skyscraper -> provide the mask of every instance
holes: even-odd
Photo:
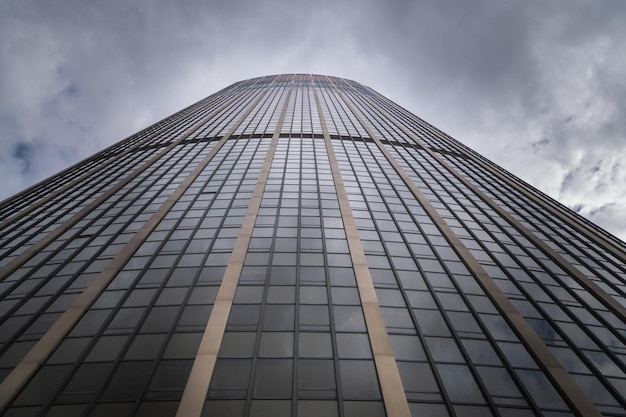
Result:
[[[475,417],[492,416],[511,417],[626,416],[626,257],[623,243],[369,88],[353,81],[325,76],[297,74],[262,77],[236,83],[1,203],[0,406],[3,416],[208,416]]]

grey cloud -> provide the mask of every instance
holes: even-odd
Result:
[[[370,86],[566,204],[579,207],[580,212],[622,237],[626,237],[626,170],[618,162],[626,157],[626,51],[625,2],[571,0],[565,8],[560,1],[494,2],[486,0],[362,1],[305,1],[110,1],[106,2],[10,0],[0,4],[0,173],[3,179],[0,194],[6,196],[236,81],[265,74],[288,72],[324,73],[354,79]],[[30,170],[22,172],[24,162],[13,151],[22,143],[30,145]],[[568,186],[561,187],[568,173]]]
[[[33,155],[34,150],[33,146],[27,143],[21,143],[17,144],[14,148],[12,154],[13,157],[21,161],[22,161],[22,167],[21,172],[24,173],[28,171],[31,167],[31,163]]]

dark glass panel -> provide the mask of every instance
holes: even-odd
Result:
[[[329,330],[329,325],[330,323],[328,306],[324,305],[299,305],[299,314],[300,330]]]
[[[245,400],[222,400],[210,399],[206,401],[201,417],[212,417],[216,416],[225,417],[244,417]]]
[[[42,366],[14,401],[12,405],[21,406],[25,406],[45,404],[50,400],[61,384],[71,369],[70,365],[62,366]]]
[[[255,371],[254,382],[254,398],[290,398],[292,389],[292,372],[293,360],[289,359],[258,359]]]
[[[374,401],[344,401],[343,404],[345,417],[385,417],[386,413],[382,402]]]
[[[251,404],[249,417],[291,417],[291,401],[263,400],[253,400]]]
[[[134,417],[174,417],[178,408],[179,401],[165,401],[145,402],[145,401],[140,404],[138,409]]]
[[[51,364],[72,363],[78,359],[78,357],[83,351],[90,341],[90,338],[66,338],[61,343],[57,349],[48,360],[47,363]]]
[[[71,332],[69,336],[93,336],[104,322],[109,315],[111,310],[91,310],[86,312],[79,322],[76,325]]]
[[[114,374],[103,394],[102,400],[107,401],[132,401],[139,397],[143,391],[151,372],[152,362],[122,362]]]
[[[225,331],[220,348],[219,356],[226,358],[245,358],[252,357],[254,349],[254,346],[257,334],[256,332],[233,332]]]
[[[504,397],[522,397],[511,376],[504,368],[494,367],[476,367],[477,370],[490,395]]]
[[[300,289],[299,299],[300,303],[305,304],[328,304],[328,300],[327,291],[326,287],[316,286],[301,286]]]
[[[436,394],[440,393],[432,371],[429,364],[425,363],[406,362],[398,361],[398,367],[403,384],[409,400],[417,400],[430,397],[428,397],[423,394]],[[434,398],[440,398],[438,396]]]
[[[425,340],[429,350],[435,362],[465,362],[453,338],[430,337],[426,337]]]
[[[343,287],[332,287],[331,290],[332,303],[336,305],[344,304],[345,305],[360,305],[361,303],[359,294],[357,288]]]
[[[96,404],[92,413],[89,417],[108,417],[112,416],[121,417],[127,417],[131,416],[131,412],[134,406],[134,402],[126,402],[124,403],[104,403]]]
[[[109,324],[108,329],[115,330],[134,329],[137,325],[143,314],[146,309],[141,307],[137,308],[124,308],[120,309]]]
[[[289,286],[276,286],[272,285],[268,287],[267,296],[267,303],[286,304],[291,304],[295,303],[295,287]]]
[[[335,387],[335,379],[334,364],[332,360],[308,360],[302,359],[298,361],[298,392],[300,396],[317,397],[332,397],[336,396]]]
[[[171,337],[163,354],[163,358],[174,359],[193,359],[196,355],[202,337],[202,333],[174,333]]]
[[[210,384],[209,397],[238,397],[245,396],[247,391],[250,377],[251,360],[247,359],[223,359],[219,358],[216,363],[214,372]]]
[[[259,357],[292,357],[294,349],[294,333],[288,332],[262,332],[261,337],[259,351]]]
[[[537,368],[537,365],[523,345],[515,343],[505,343],[501,342],[497,344],[503,352],[506,358],[511,364],[514,368],[515,367]]]
[[[51,407],[49,411],[44,415],[47,417],[82,417],[85,409],[86,411],[87,405],[85,404],[69,404],[67,405],[56,405]]]
[[[180,308],[177,306],[164,306],[162,307],[153,307],[150,311],[141,329],[141,333],[154,333],[167,332],[171,327],[176,317],[176,314]]]
[[[108,375],[112,367],[112,363],[97,363],[95,364],[84,364],[80,365],[59,397],[58,400],[62,402],[87,402],[93,399]]]
[[[474,378],[466,365],[446,365],[440,364],[436,366],[442,381],[445,389],[450,399],[453,403],[457,402],[464,403],[484,403],[485,401]]]
[[[516,370],[516,372],[520,378],[523,385],[540,408],[557,409],[567,410],[568,408],[552,385],[543,373],[538,371],[522,370]]]
[[[474,364],[495,365],[500,365],[502,364],[495,351],[487,341],[470,339],[463,339],[462,342],[471,360]]]
[[[134,339],[123,358],[132,360],[135,359],[143,359],[147,360],[156,358],[165,339],[165,334],[160,334],[158,335],[137,335]]]
[[[360,307],[342,306],[333,306],[333,313],[335,324],[335,330],[339,332],[365,332],[366,330],[365,323],[362,311]]]
[[[342,392],[345,399],[362,400],[380,399],[380,391],[377,376],[373,361],[355,360],[340,360],[339,363],[340,376]]]
[[[240,304],[260,304],[262,301],[265,289],[263,286],[239,286],[236,291],[233,301],[233,303]]]
[[[338,356],[341,358],[364,359],[368,359],[372,357],[372,351],[370,347],[370,342],[367,334],[353,333],[337,333],[336,337]]]
[[[424,335],[441,336],[450,336],[450,333],[441,313],[438,311],[431,310],[413,309],[414,312],[421,330]]]
[[[332,346],[330,333],[309,333],[301,332],[299,335],[299,343],[298,351],[300,357],[332,357]]]
[[[288,266],[273,266],[270,272],[270,276],[269,280],[271,285],[295,285],[296,279],[296,268]]]
[[[98,339],[96,344],[92,349],[86,359],[87,362],[110,361],[115,360],[128,339],[128,336],[103,336]]]
[[[446,408],[443,404],[433,404],[427,403],[409,402],[409,408],[413,417],[449,417],[449,414]]]
[[[148,388],[148,392],[145,398],[152,399],[173,399],[178,400],[181,396],[187,380],[193,360],[163,361],[159,362],[151,382]]]
[[[290,305],[266,305],[263,314],[263,330],[276,331],[294,331],[294,306]]]
[[[336,401],[320,400],[299,400],[297,406],[297,417],[318,417],[322,416],[327,417],[339,417],[338,409],[338,405]]]

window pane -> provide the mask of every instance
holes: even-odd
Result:
[[[136,399],[143,391],[146,383],[151,371],[152,366],[152,362],[123,362],[119,366],[104,393],[102,399],[105,401],[131,401]]]
[[[307,333],[301,332],[299,335],[299,357],[332,357],[332,350],[331,337],[329,333]]]
[[[245,359],[218,359],[216,363],[214,372],[211,381],[209,393],[209,397],[224,396],[228,397],[245,395],[248,387],[251,364],[251,360]]]
[[[297,417],[318,417],[322,416],[327,417],[338,417],[338,405],[336,401],[312,400],[298,400],[298,406]]]
[[[258,359],[254,380],[254,398],[291,398],[292,392],[292,365],[293,361],[290,359]]]
[[[266,305],[264,310],[263,319],[263,330],[278,331],[294,331],[294,306],[290,305]]]
[[[364,332],[366,331],[364,319],[362,311],[360,307],[334,306],[333,309],[336,331],[341,332]]]
[[[252,357],[254,349],[254,345],[257,334],[256,332],[233,332],[225,331],[220,348],[219,357],[230,358],[245,358]]]
[[[437,368],[442,380],[445,389],[449,397],[452,402],[483,403],[485,402],[481,393],[476,383],[467,366],[463,365],[443,365],[439,364]]]
[[[396,360],[409,360],[420,361],[427,360],[421,343],[417,336],[403,335],[398,335],[390,334],[389,338]]]
[[[380,391],[376,371],[372,361],[352,360],[340,360],[339,364],[341,381],[342,392],[345,399],[357,399],[368,400],[380,398]]]
[[[64,364],[64,366],[45,366],[41,368],[16,399],[12,405],[23,406],[44,404],[49,401],[60,385],[72,367]]]
[[[294,333],[288,332],[262,332],[259,351],[259,357],[293,357],[293,345]]]
[[[332,397],[336,396],[335,387],[335,379],[334,364],[332,360],[298,360],[298,389],[299,395],[316,397],[325,396]]]
[[[92,349],[87,358],[86,361],[90,362],[103,361],[111,361],[115,360],[126,342],[129,336],[104,336],[99,338],[96,344]]]
[[[191,359],[195,358],[202,337],[202,333],[177,333],[173,334],[167,346],[163,355],[164,358]]]
[[[372,352],[370,346],[370,342],[367,334],[353,333],[336,333],[338,356],[341,358],[353,358],[368,359],[372,357]]]

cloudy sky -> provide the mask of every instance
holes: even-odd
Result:
[[[298,72],[327,74],[352,79],[370,86],[618,236],[626,240],[626,10],[626,1],[568,0],[447,0],[405,1],[399,0],[235,1],[110,0],[103,2],[76,0],[3,0],[0,4],[0,200],[234,82],[262,75]]]

